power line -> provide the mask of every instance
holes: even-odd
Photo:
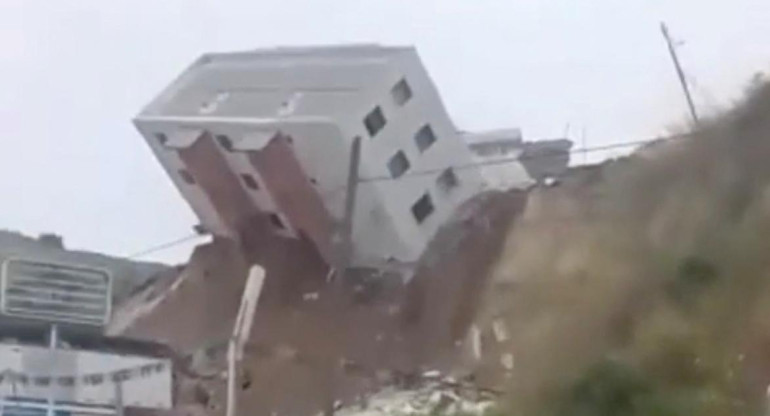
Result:
[[[181,238],[157,245],[137,252],[126,257],[129,259],[133,259],[157,252],[163,250],[168,249],[181,244],[202,236],[200,234],[194,233]]]
[[[453,165],[437,168],[407,172],[397,178],[386,175],[360,178],[358,183],[388,181],[396,181],[406,177],[432,175],[443,172],[448,169],[460,170],[476,168],[481,168],[487,166],[500,165],[519,162],[551,158],[557,157],[553,154],[533,154],[499,159],[473,162],[460,165]],[[658,137],[654,138],[634,141],[620,142],[601,146],[587,147],[572,149],[566,153],[571,154],[581,153],[586,154],[593,152],[609,150],[647,144],[658,140],[672,138],[670,137]],[[340,185],[320,193],[325,196],[342,191],[346,189],[346,185]]]
[[[412,176],[421,176],[432,175],[443,172],[449,168],[460,170],[479,168],[487,166],[501,165],[509,163],[514,163],[529,160],[534,160],[557,157],[552,154],[535,154],[530,155],[475,162],[464,164],[418,171],[408,172],[397,178],[389,176],[378,176],[358,179],[358,183],[400,180],[402,178]],[[615,143],[601,146],[587,147],[572,149],[566,153],[571,154],[581,153],[586,154],[592,152],[603,151],[640,145],[647,144],[657,140],[666,138],[655,138],[642,140]],[[200,234],[194,233],[189,235],[139,251],[127,257],[129,259],[133,259],[174,247],[202,236]],[[343,185],[325,192],[322,194],[326,195],[346,189],[348,185]]]
[[[479,168],[487,166],[491,166],[530,160],[535,160],[555,157],[555,154],[535,154],[533,155],[524,155],[516,157],[505,158],[467,163],[460,165],[455,165],[439,168],[428,169],[419,171],[408,172],[397,178],[385,175],[365,178],[361,178],[359,182],[373,182],[389,180],[398,180],[405,177],[430,175],[442,172],[449,168],[456,170]],[[633,141],[616,143],[602,146],[580,148],[570,150],[568,154],[581,153],[585,153],[608,150],[646,144],[658,139],[644,139],[646,140]]]

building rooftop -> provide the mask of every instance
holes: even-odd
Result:
[[[512,142],[521,143],[523,140],[522,132],[520,128],[506,128],[502,129],[497,129],[478,132],[459,132],[464,141],[470,145],[491,142]]]
[[[413,47],[386,47],[375,45],[353,45],[348,46],[286,47],[253,50],[244,52],[210,53],[204,54],[191,65],[141,112],[140,117],[144,115],[203,115],[212,114],[222,108],[232,116],[241,115],[244,111],[232,110],[248,102],[248,114],[254,117],[262,113],[275,115],[277,109],[288,103],[287,93],[296,92],[302,95],[303,108],[299,113],[316,114],[329,110],[348,111],[357,105],[356,96],[373,85],[387,72],[394,56],[404,54],[418,58]],[[255,97],[260,105],[254,106]]]

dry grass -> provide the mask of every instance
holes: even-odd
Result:
[[[535,192],[522,219],[515,224],[495,273],[495,281],[515,281],[515,289],[493,313],[506,315],[513,329],[517,368],[511,387],[511,401],[514,414],[573,413],[553,404],[574,401],[576,386],[584,382],[594,368],[613,364],[617,369],[637,374],[647,391],[662,402],[622,414],[680,414],[725,415],[748,414],[762,405],[770,378],[770,86],[756,86],[745,101],[726,114],[703,123],[696,133],[639,150],[633,157],[607,164],[600,171],[588,172],[557,189]]]

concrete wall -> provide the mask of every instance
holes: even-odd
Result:
[[[394,54],[387,72],[367,91],[366,99],[354,114],[341,122],[347,132],[346,137],[360,135],[364,138],[362,149],[362,178],[387,178],[391,175],[386,164],[397,151],[404,151],[411,166],[403,177],[393,180],[378,180],[363,184],[361,188],[361,198],[354,227],[354,240],[359,246],[361,256],[392,252],[393,257],[406,262],[416,261],[429,241],[460,204],[481,190],[482,180],[477,170],[455,170],[460,185],[450,193],[442,193],[437,189],[436,179],[446,167],[466,165],[471,162],[471,155],[464,143],[459,137],[443,105],[438,92],[414,51],[410,49]],[[431,196],[435,212],[419,225],[411,213],[412,204],[426,192]],[[386,125],[375,137],[371,137],[364,128],[363,119],[376,106],[380,107],[386,119]],[[421,152],[414,141],[415,133],[426,124],[430,125],[437,139],[431,147]],[[406,80],[412,92],[412,98],[403,105],[396,104],[390,90],[402,79]],[[393,225],[395,235],[392,241],[384,241],[377,231],[385,221]],[[436,171],[429,174],[414,174],[427,171]]]
[[[229,229],[237,230],[244,224],[260,213],[243,187],[236,173],[232,171],[219,151],[210,133],[204,133],[190,146],[179,151],[179,155],[195,182],[194,184],[185,184],[191,187],[200,187],[207,196],[222,220]]]
[[[303,237],[309,238],[316,246],[322,256],[327,262],[332,263],[335,259],[335,248],[332,240],[335,225],[318,192],[305,174],[294,153],[292,144],[294,140],[289,136],[277,136],[261,151],[250,152],[249,156],[253,165],[264,180],[264,184],[274,198],[279,209]]]
[[[230,237],[236,236],[228,227],[214,207],[213,203],[201,187],[188,184],[180,178],[179,171],[187,167],[176,150],[166,148],[158,141],[156,134],[173,135],[179,128],[179,124],[167,122],[143,121],[135,120],[135,125],[178,190],[183,198],[188,201],[190,207],[205,227],[213,234]]]

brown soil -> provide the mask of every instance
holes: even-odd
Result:
[[[268,272],[261,297],[243,367],[245,371],[239,402],[239,407],[254,415],[273,414],[311,415],[320,411],[328,394],[347,403],[353,402],[382,383],[397,379],[408,380],[408,375],[429,368],[449,369],[454,367],[459,350],[454,342],[463,338],[472,319],[490,268],[496,261],[511,221],[524,208],[524,193],[487,194],[470,202],[457,214],[457,220],[443,228],[428,250],[409,285],[404,286],[398,278],[377,278],[365,271],[351,271],[341,286],[326,283],[328,268],[309,243],[272,236],[259,225],[240,244],[219,240],[197,249],[181,277],[182,282],[148,314],[139,318],[125,331],[124,335],[164,342],[181,353],[195,355],[194,366],[204,356],[216,370],[223,370],[226,343],[232,328],[249,263],[260,263]],[[179,384],[178,402],[185,405],[195,401],[208,408],[210,414],[221,414],[224,409],[224,381],[220,378],[196,381],[185,378]],[[191,394],[192,389],[206,394]]]

